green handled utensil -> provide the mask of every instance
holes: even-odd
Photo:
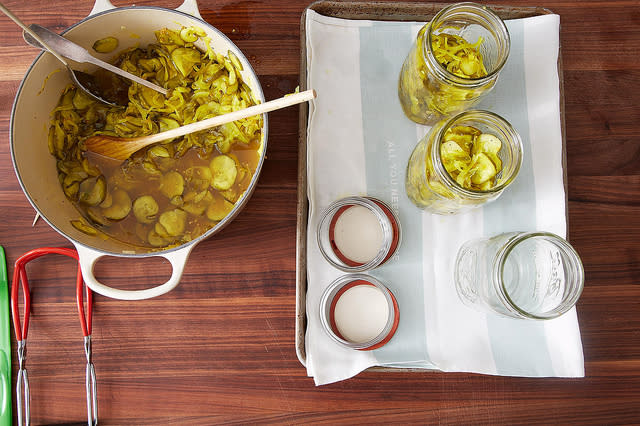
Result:
[[[12,393],[11,386],[12,381],[11,376],[11,346],[9,316],[8,284],[5,253],[3,247],[0,245],[0,397],[0,426],[12,425],[12,410],[11,397]]]

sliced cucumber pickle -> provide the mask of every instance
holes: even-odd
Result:
[[[238,173],[235,161],[227,155],[220,155],[213,159],[210,164],[210,168],[213,176],[211,184],[214,188],[222,191],[227,190],[234,184]]]
[[[443,166],[452,178],[461,186],[466,189],[486,191],[491,189],[495,184],[495,178],[502,169],[502,162],[499,156],[502,144],[497,136],[485,133],[471,126],[457,126],[446,131],[440,147],[440,154]]]

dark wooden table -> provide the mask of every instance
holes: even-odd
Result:
[[[172,293],[150,300],[132,303],[95,296],[93,352],[98,379],[100,424],[174,424],[346,422],[371,423],[640,423],[640,118],[640,7],[637,1],[510,1],[503,4],[547,7],[560,14],[565,93],[569,239],[581,255],[586,271],[585,290],[577,306],[585,355],[586,379],[531,379],[434,372],[365,372],[350,380],[317,388],[297,359],[294,346],[298,107],[270,113],[268,158],[253,197],[241,215],[220,233],[196,246],[190,257],[181,283]],[[73,261],[56,256],[39,260],[28,267],[33,289],[28,358],[33,424],[80,422],[86,418],[82,335],[75,308]],[[223,31],[244,51],[256,69],[268,100],[289,93],[299,84],[300,17],[308,2],[287,0],[225,1],[201,0],[202,17]],[[42,220],[32,227],[34,212],[23,193],[14,173],[9,146],[9,119],[18,84],[38,52],[24,44],[18,27],[0,15],[0,243],[6,249],[11,275],[16,257],[31,249],[44,246],[72,246]],[[93,5],[89,0],[4,1],[21,19],[60,31],[87,16]],[[167,279],[171,267],[163,260],[127,261],[111,259],[98,263],[97,277],[118,288],[145,288]],[[140,0],[135,3],[176,8],[181,0]],[[119,0],[113,4],[124,7],[130,2]],[[13,351],[14,383],[17,365]]]

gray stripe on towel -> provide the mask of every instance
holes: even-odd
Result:
[[[484,228],[486,236],[503,232],[536,230],[535,212],[536,208],[536,197],[530,193],[535,191],[527,111],[513,111],[502,108],[497,99],[505,99],[509,97],[517,97],[526,98],[526,89],[524,75],[524,25],[522,20],[506,22],[511,36],[511,48],[508,60],[510,64],[504,68],[499,77],[499,82],[491,93],[477,107],[493,111],[509,121],[520,135],[523,143],[523,164],[515,181],[504,191],[498,201],[484,206]],[[532,375],[531,366],[522,367],[521,359],[531,358],[531,354],[538,354],[540,358],[535,364],[536,375],[553,375],[553,368],[546,341],[543,323],[537,321],[515,320],[494,316],[488,316],[487,322],[490,339],[497,371],[499,375]],[[513,326],[512,321],[519,321],[518,327]]]
[[[378,197],[390,205],[399,214],[403,233],[401,245],[396,257],[371,273],[385,282],[397,298],[401,313],[399,326],[395,338],[382,348],[374,352],[380,363],[399,363],[413,361],[422,361],[424,366],[430,367],[425,339],[419,339],[414,336],[426,336],[423,304],[415,303],[416,300],[424,300],[422,269],[422,225],[419,214],[402,214],[406,212],[414,213],[415,208],[404,194],[404,179],[406,162],[417,140],[414,126],[404,126],[400,133],[396,124],[400,120],[407,120],[399,104],[397,93],[397,81],[401,66],[415,36],[415,31],[405,23],[360,28],[360,70],[364,140],[366,160],[366,178],[368,195]],[[406,49],[384,50],[382,46],[406,46]],[[417,354],[424,354],[421,360],[413,359]]]

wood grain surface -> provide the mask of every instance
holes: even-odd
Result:
[[[94,296],[93,355],[98,381],[100,424],[145,425],[245,423],[342,423],[623,424],[640,423],[640,134],[640,55],[640,6],[636,0],[602,1],[510,1],[503,4],[547,7],[561,16],[561,44],[563,53],[568,191],[569,239],[581,256],[586,270],[585,290],[577,306],[584,348],[586,377],[582,379],[529,379],[440,372],[364,372],[346,381],[316,388],[297,358],[294,347],[298,125],[298,107],[270,113],[269,145],[265,165],[255,193],[243,212],[223,231],[199,244],[190,255],[182,282],[174,291],[153,300],[126,302]],[[84,421],[86,417],[83,339],[75,307],[75,265],[70,259],[52,255],[32,263],[28,269],[33,292],[27,363],[32,394],[31,407],[33,425]],[[279,97],[299,86],[300,17],[308,2],[293,0],[199,1],[203,18],[220,29],[244,51],[258,74],[267,99]],[[15,177],[10,153],[9,126],[12,103],[21,80],[38,51],[24,44],[20,30],[7,18],[0,15],[0,243],[6,250],[11,275],[15,259],[30,248],[72,245],[41,220],[32,228],[34,212]],[[88,0],[6,0],[5,5],[26,22],[40,24],[59,32],[85,17],[94,5]],[[97,277],[116,287],[133,289],[146,288],[167,279],[171,268],[163,259],[136,261],[110,258],[97,264]],[[176,8],[180,0],[140,0],[136,4]],[[17,367],[13,338],[13,382]],[[112,3],[122,7],[131,3],[119,0]]]

